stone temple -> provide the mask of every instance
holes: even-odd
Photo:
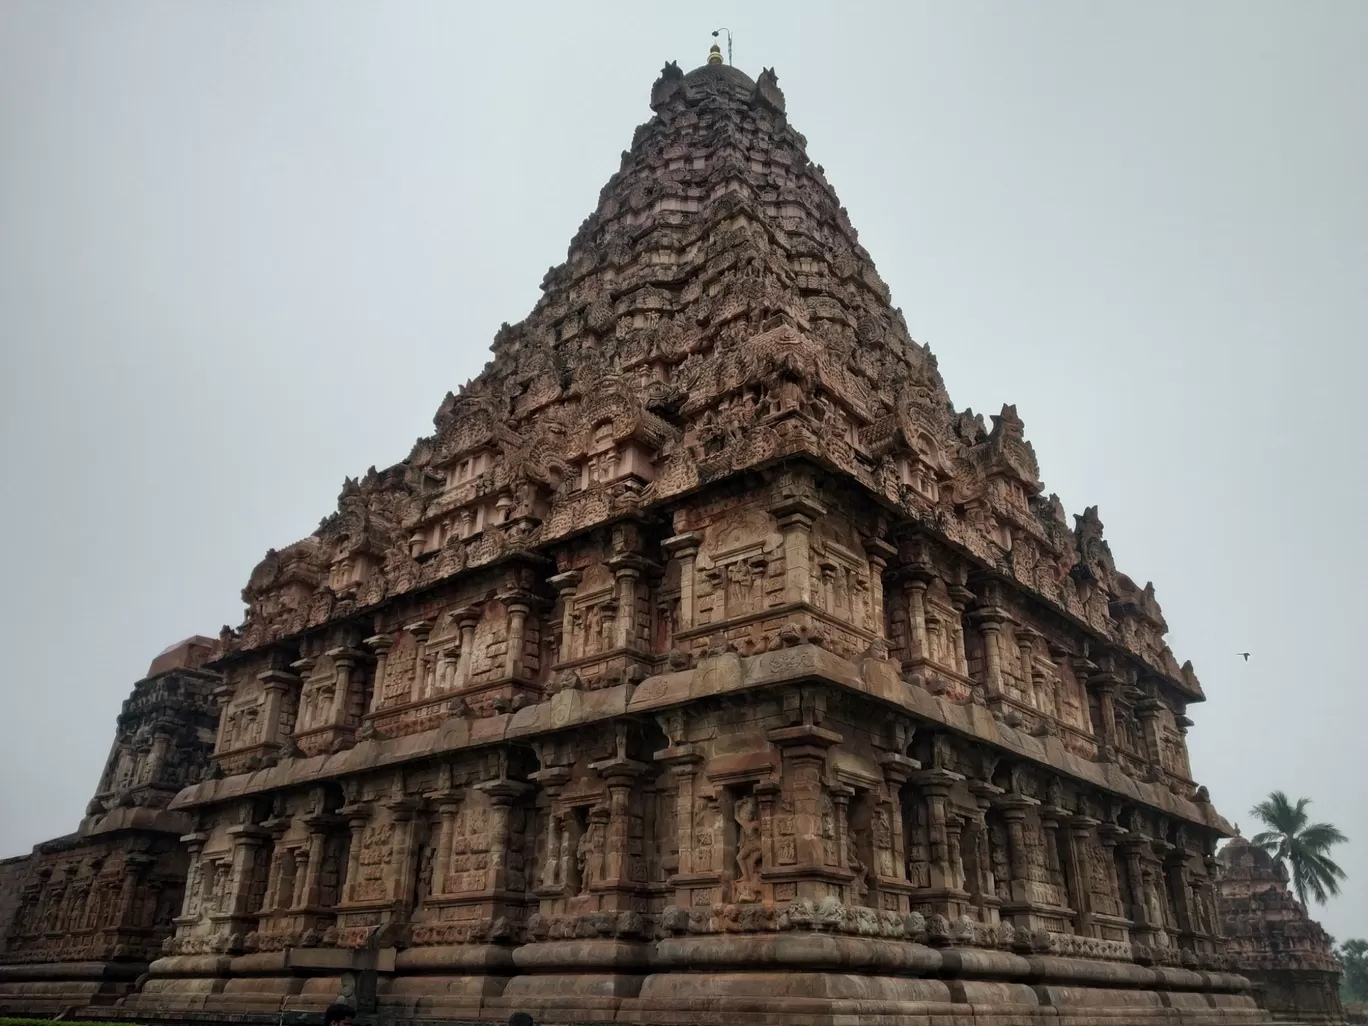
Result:
[[[1260,1002],[1277,1021],[1338,1024],[1347,1022],[1340,996],[1341,967],[1333,952],[1333,940],[1319,924],[1312,920],[1288,887],[1288,871],[1266,852],[1238,836],[1218,853],[1221,864],[1217,885],[1217,906],[1226,947],[1241,974],[1249,977],[1259,991]]]
[[[313,535],[266,554],[244,589],[245,623],[222,631],[209,666],[220,675],[211,765],[162,810],[182,822],[183,898],[165,924],[166,940],[116,1006],[136,1020],[267,1021],[344,997],[381,1021],[444,1018],[500,1020],[521,1009],[546,1022],[847,1024],[1246,1023],[1267,1021],[1224,949],[1214,887],[1217,842],[1232,832],[1190,775],[1186,709],[1204,697],[1194,671],[1171,654],[1155,595],[1116,569],[1095,507],[1069,522],[1057,497],[1044,494],[1035,454],[1012,405],[990,418],[954,409],[930,351],[914,341],[820,167],[809,160],[772,70],[752,79],[714,55],[691,73],[669,63],[651,89],[652,119],[641,126],[528,318],[498,331],[486,370],[438,407],[434,431],[396,465],[350,480]]]

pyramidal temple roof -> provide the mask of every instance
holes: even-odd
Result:
[[[504,561],[624,516],[669,513],[671,502],[727,477],[802,459],[844,479],[887,512],[890,530],[909,523],[934,532],[1142,660],[1186,702],[1203,697],[1190,665],[1179,666],[1162,638],[1166,628],[1151,586],[1140,587],[1116,570],[1094,506],[1069,525],[1059,498],[1043,494],[1036,457],[1013,405],[989,419],[953,407],[930,349],[915,342],[821,167],[808,158],[805,138],[790,125],[777,75],[767,68],[754,79],[728,64],[709,63],[686,74],[673,62],[666,65],[650,91],[651,119],[640,127],[561,263],[545,274],[541,298],[526,319],[498,330],[485,370],[439,405],[434,429],[400,464],[346,481],[337,508],[310,537],[266,556],[246,587],[247,621],[221,637],[220,654],[252,647],[355,612],[471,568]]]

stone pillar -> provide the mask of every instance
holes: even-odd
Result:
[[[199,914],[202,894],[204,868],[200,856],[204,845],[208,839],[208,833],[195,832],[180,836],[179,841],[186,848],[188,870],[183,897],[180,918],[188,920]]]
[[[439,831],[433,866],[432,893],[438,895],[447,893],[446,887],[451,858],[456,820],[460,810],[461,792],[452,790],[441,793],[438,797]]]
[[[1186,852],[1179,847],[1169,851],[1164,860],[1165,873],[1169,890],[1177,917],[1177,925],[1180,935],[1184,935],[1191,946],[1191,939],[1197,931],[1190,900],[1190,883]]]
[[[480,783],[474,786],[486,795],[491,807],[489,865],[486,877],[486,889],[498,892],[506,890],[508,885],[508,857],[510,817],[511,808],[518,798],[531,790],[531,785],[518,781],[502,778]]]
[[[268,670],[258,675],[265,693],[262,742],[266,744],[275,744],[281,740],[281,718],[285,696],[291,688],[300,681],[297,675],[278,670]]]
[[[973,598],[973,593],[961,584],[950,584],[946,590],[955,612],[955,617],[949,633],[952,658],[954,663],[953,669],[963,676],[968,677],[968,666],[964,632],[964,613]]]
[[[637,555],[626,555],[611,560],[608,565],[614,572],[616,583],[616,597],[619,611],[615,644],[619,648],[636,648],[640,645],[637,638],[638,616],[637,602],[639,581],[647,562]]]
[[[410,702],[419,702],[427,695],[427,682],[428,660],[427,644],[433,625],[430,621],[422,620],[409,625],[404,629],[416,639],[416,656],[414,674],[409,698]]]
[[[1025,822],[1030,808],[1039,804],[1036,800],[1020,795],[1013,794],[1004,796],[997,801],[1006,828],[1011,879],[1009,884],[1012,903],[1024,904],[1031,902],[1029,856],[1025,834]]]
[[[1175,717],[1175,723],[1179,739],[1177,755],[1181,765],[1180,770],[1183,776],[1188,780],[1192,780],[1189,751],[1186,740],[1189,727],[1193,726],[1193,721],[1185,715],[1181,714]]]
[[[561,872],[560,851],[563,835],[567,832],[564,821],[565,811],[559,799],[565,784],[570,780],[571,770],[568,766],[545,766],[530,775],[540,786],[547,802],[547,819],[546,856],[536,887],[542,893],[560,893],[566,882]],[[548,754],[545,749],[538,749],[538,757],[544,760]],[[530,868],[531,860],[530,854],[524,859]]]
[[[887,618],[884,600],[884,576],[889,562],[897,553],[896,547],[877,537],[864,538],[863,544],[870,570],[871,614],[874,624],[873,631],[879,638],[887,640]]]
[[[397,910],[406,911],[410,910],[417,865],[417,839],[418,819],[415,814],[422,804],[420,799],[404,795],[392,798],[385,803],[395,827],[393,842],[393,853],[394,879],[390,896]]]
[[[530,605],[521,597],[509,599],[506,605],[508,613],[507,645],[505,655],[504,676],[513,679],[521,678],[523,662],[526,618],[530,611]]]
[[[227,732],[228,716],[228,709],[234,694],[234,687],[229,684],[223,684],[216,687],[213,692],[218,712],[218,721],[215,748],[215,755],[225,751],[225,737]],[[111,753],[111,763],[114,757]]]
[[[247,908],[251,881],[259,850],[268,833],[257,825],[246,824],[228,828],[227,833],[232,839],[232,859],[229,882],[227,910],[232,916],[243,917],[256,910]]]
[[[369,712],[375,712],[380,706],[382,698],[387,667],[388,654],[393,646],[393,639],[387,635],[376,635],[366,639],[363,643],[374,652],[376,660],[374,681]]]
[[[356,665],[358,653],[347,647],[337,647],[326,653],[333,659],[337,672],[333,702],[329,720],[331,724],[339,726],[345,724],[351,685],[352,671]]]
[[[767,736],[782,752],[783,765],[782,780],[793,805],[796,842],[796,869],[822,868],[825,864],[821,833],[821,811],[827,753],[828,749],[842,740],[840,733],[812,724],[803,724],[770,730]],[[813,896],[815,892],[804,895],[801,886],[799,896]],[[823,884],[822,897],[827,893]]]
[[[1003,683],[999,645],[1001,627],[1004,617],[994,609],[983,609],[972,615],[978,625],[984,644],[985,685],[990,701],[1001,699],[1003,692]]]
[[[463,688],[469,685],[472,665],[475,633],[479,620],[479,609],[467,608],[458,612],[458,626],[460,633],[460,647],[458,657],[456,687]]]
[[[1092,829],[1099,824],[1097,820],[1083,816],[1071,816],[1067,823],[1065,865],[1070,903],[1075,912],[1075,932],[1081,936],[1092,937],[1096,935],[1093,923],[1091,905],[1087,890],[1087,876],[1084,867],[1084,851],[1092,842]]]
[[[1131,919],[1136,926],[1147,931],[1151,931],[1162,926],[1151,921],[1144,891],[1144,868],[1142,862],[1142,854],[1149,849],[1148,839],[1131,835],[1120,840],[1120,847],[1126,860],[1129,889],[1128,899],[1132,910]]]
[[[312,837],[309,846],[295,848],[292,853],[295,864],[295,871],[293,877],[293,887],[291,893],[288,897],[288,908],[295,909],[303,907],[308,903],[308,899],[310,878],[309,873],[313,855]]]
[[[776,517],[783,539],[783,549],[785,561],[785,602],[812,604],[811,529],[816,520],[826,512],[826,508],[814,499],[801,494],[787,497],[770,508]]]
[[[664,749],[655,755],[656,760],[669,766],[676,780],[676,835],[678,846],[678,863],[677,874],[681,877],[688,877],[694,873],[693,859],[694,843],[694,793],[699,769],[704,757],[698,746],[691,744],[682,744]]]
[[[684,631],[693,628],[695,619],[695,562],[701,542],[701,534],[689,532],[676,535],[663,541],[663,549],[679,562],[680,571],[679,622],[675,630]]]
[[[945,831],[949,886],[952,890],[967,890],[961,843],[962,834],[965,822],[959,814],[946,814],[945,819]]]
[[[888,793],[893,849],[894,875],[897,880],[908,880],[906,843],[902,809],[901,790],[911,775],[920,768],[920,762],[895,752],[880,752],[878,759],[883,771],[885,785]]]
[[[302,886],[301,899],[296,903],[313,909],[319,907],[321,899],[321,874],[329,828],[337,823],[336,817],[321,814],[305,817],[304,823],[309,830],[307,850],[307,866]],[[339,900],[345,900],[345,890],[339,890]],[[355,853],[359,855],[359,842]],[[355,831],[352,839],[356,841]]]
[[[561,844],[561,836],[563,828],[563,812],[558,801],[553,801],[548,814],[546,849],[547,855],[541,871],[540,887],[548,890],[557,887],[561,882],[559,878],[559,861],[558,856]]]
[[[1114,675],[1102,671],[1089,677],[1088,684],[1098,696],[1102,731],[1103,757],[1111,757],[1117,745],[1117,733],[1114,700],[1116,689],[1120,682]]]
[[[263,913],[270,913],[280,906],[279,891],[285,875],[282,867],[287,854],[285,850],[277,844],[272,851],[267,872],[267,882],[263,892],[261,905],[256,911]]]
[[[1118,908],[1124,918],[1124,905],[1119,876],[1116,866],[1115,853],[1119,839],[1127,833],[1114,823],[1101,823],[1098,828],[1099,841],[1102,848],[1110,895],[1117,903]]]
[[[1042,712],[1046,711],[1046,705],[1036,685],[1034,670],[1034,642],[1038,635],[1033,630],[1019,624],[1014,631],[1014,637],[1018,650],[1020,688],[1030,704]]]
[[[1059,821],[1063,811],[1052,808],[1042,808],[1040,815],[1042,833],[1045,849],[1045,862],[1050,884],[1059,892],[1061,905],[1067,906],[1069,901],[1064,871],[1059,856],[1058,835]]]
[[[144,853],[132,852],[125,856],[118,914],[116,922],[120,928],[131,928],[143,925],[134,921],[136,901],[141,879],[147,867],[155,862],[155,857]]]
[[[590,767],[604,780],[609,792],[609,816],[606,828],[604,867],[602,881],[608,888],[630,886],[629,839],[630,796],[634,781],[646,771],[646,765],[626,757],[626,737],[619,734],[616,754],[612,758],[591,763]]]
[[[958,842],[959,824],[953,821],[948,809],[949,794],[955,783],[964,779],[960,774],[933,767],[914,774],[912,778],[926,801],[928,828],[929,883],[932,890],[960,890],[960,872]]]
[[[572,658],[574,601],[577,587],[581,580],[581,574],[577,571],[572,570],[550,577],[549,582],[559,594],[562,604],[561,643],[557,658],[559,662],[566,662]]]
[[[849,824],[848,820],[849,804],[854,795],[854,789],[842,784],[829,789],[835,812],[835,824],[837,859],[837,866],[842,869],[849,869]]]
[[[929,582],[924,572],[912,572],[904,582],[907,602],[907,650],[911,661],[925,660],[929,657],[924,596]]]
[[[456,670],[458,659],[459,645],[449,645],[441,649],[439,653],[436,677],[436,689],[443,692],[452,690],[456,683]]]
[[[163,723],[157,723],[154,728],[154,733],[148,760],[148,764],[143,776],[143,782],[156,785],[160,780],[165,767],[166,758],[171,746],[172,736],[174,728],[171,724]]]
[[[357,804],[344,806],[339,812],[347,818],[351,835],[348,856],[346,875],[340,890],[343,897],[343,902],[356,901],[355,892],[360,876],[360,859],[364,833],[367,822],[371,814],[369,807]]]
[[[762,851],[761,872],[769,871],[777,868],[777,859],[774,843],[774,812],[776,801],[782,798],[782,786],[772,778],[758,781],[753,789],[757,801]]]
[[[1140,723],[1147,760],[1152,768],[1152,775],[1157,779],[1163,770],[1162,749],[1160,730],[1160,718],[1163,706],[1158,699],[1148,698],[1136,704],[1136,713]]]

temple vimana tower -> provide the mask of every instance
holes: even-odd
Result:
[[[434,431],[396,465],[345,481],[337,506],[307,538],[268,552],[247,581],[245,622],[222,632],[213,649],[212,757],[161,812],[179,818],[177,903],[152,955],[111,1007],[139,1021],[316,1010],[341,995],[381,1020],[500,1019],[522,1009],[545,1021],[730,1024],[1249,1023],[1266,1021],[1223,947],[1213,888],[1217,841],[1231,832],[1189,770],[1186,709],[1204,698],[1194,670],[1170,653],[1156,595],[1116,569],[1095,507],[1072,519],[1049,494],[1014,406],[988,418],[953,407],[931,352],[914,341],[820,166],[810,161],[772,70],[750,79],[715,53],[689,74],[668,63],[649,93],[652,110],[526,320],[499,329],[485,371],[438,406]],[[22,900],[52,900],[51,877]]]

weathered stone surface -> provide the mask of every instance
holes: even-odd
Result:
[[[1217,905],[1228,952],[1239,972],[1255,982],[1265,1007],[1279,1021],[1338,1024],[1347,1021],[1340,997],[1341,966],[1332,953],[1332,940],[1289,890],[1287,870],[1267,853],[1238,836],[1218,853],[1221,866],[1217,881]]]
[[[129,993],[172,932],[172,921],[181,908],[188,861],[179,839],[193,826],[191,817],[166,807],[182,787],[196,782],[208,770],[216,721],[212,692],[221,678],[201,667],[212,642],[195,637],[162,652],[122,706],[114,742],[94,798],[76,833],[37,845],[31,855],[9,861],[3,879],[6,896],[0,952],[0,1011],[43,1012],[75,1005],[108,1004]]]
[[[1189,774],[1186,707],[1203,696],[1194,672],[1171,655],[1155,593],[1117,571],[1094,508],[1069,525],[1057,497],[1044,497],[1035,455],[1013,406],[990,419],[953,408],[929,350],[912,341],[844,210],[788,119],[774,72],[752,79],[718,59],[686,75],[670,63],[651,90],[652,111],[529,317],[499,330],[486,371],[440,405],[434,428],[401,463],[344,483],[338,506],[309,537],[265,556],[248,581],[244,624],[222,630],[212,664],[223,675],[212,773],[178,793],[167,811],[194,821],[183,839],[189,873],[174,934],[123,1012],[144,1017],[318,1009],[340,994],[374,1006],[380,1018],[502,1018],[522,1008],[546,1020],[729,1024],[756,1014],[770,1023],[1264,1022],[1243,978],[1228,972],[1213,900],[1214,846],[1231,831]]]

